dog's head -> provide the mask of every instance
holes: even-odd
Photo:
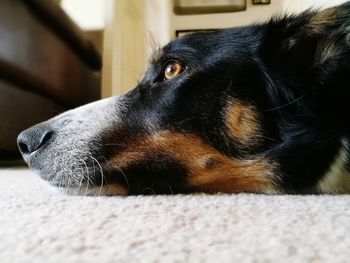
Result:
[[[38,172],[42,178],[70,193],[89,194],[97,193],[108,194],[166,194],[198,191],[211,192],[273,192],[280,191],[285,172],[301,172],[302,166],[297,160],[304,157],[290,152],[286,155],[286,148],[299,134],[297,147],[306,148],[316,142],[299,141],[305,138],[301,129],[314,129],[313,103],[306,103],[305,90],[299,85],[312,82],[309,75],[303,75],[312,63],[309,56],[301,57],[297,46],[301,45],[314,56],[318,50],[312,39],[308,40],[297,30],[300,25],[310,26],[304,30],[311,33],[313,26],[315,36],[328,25],[324,22],[317,24],[316,13],[298,18],[287,18],[262,25],[189,35],[175,40],[155,53],[144,76],[133,90],[121,96],[106,99],[72,110],[22,132],[18,139],[19,148],[30,167]],[[281,165],[281,161],[291,157],[293,168]],[[296,115],[302,125],[290,124]],[[293,82],[298,89],[289,89]],[[288,82],[282,79],[289,77]]]

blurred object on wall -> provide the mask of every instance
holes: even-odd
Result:
[[[223,13],[228,12],[236,12],[241,11],[246,9],[246,0],[174,0],[174,10],[175,14],[181,15],[198,14]]]

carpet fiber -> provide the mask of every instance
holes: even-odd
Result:
[[[66,196],[50,188],[37,177],[26,169],[1,169],[0,174],[0,239],[0,262],[173,262],[335,262],[349,262],[350,252],[350,196],[272,196],[243,194],[235,195],[197,195],[114,197],[88,197]]]

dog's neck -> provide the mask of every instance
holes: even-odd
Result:
[[[350,183],[349,154],[349,150],[350,144],[348,138],[342,138],[342,145],[336,157],[328,170],[322,178],[317,185],[317,193],[335,194],[350,193]]]

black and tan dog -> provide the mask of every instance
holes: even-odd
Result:
[[[198,192],[223,192],[232,193],[243,192],[266,193],[341,193],[350,192],[349,152],[350,54],[350,2],[340,6],[319,12],[309,11],[298,15],[272,19],[267,23],[212,32],[192,34],[176,39],[154,55],[146,73],[135,89],[124,95],[99,101],[62,114],[46,122],[37,125],[21,133],[18,138],[18,144],[25,160],[42,178],[72,194],[164,194]]]

